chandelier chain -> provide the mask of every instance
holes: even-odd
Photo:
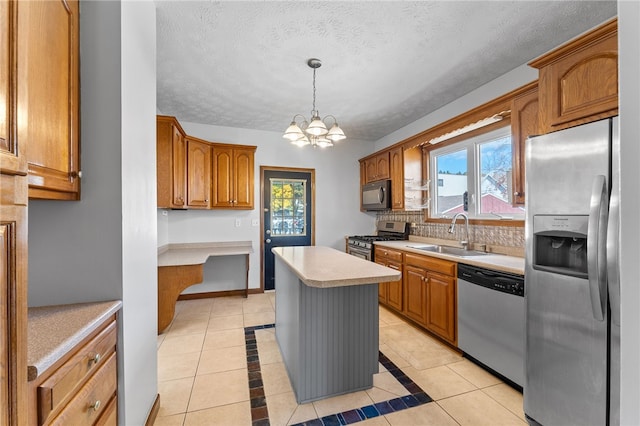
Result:
[[[316,99],[316,68],[313,68],[313,108],[311,112],[312,117],[315,115],[316,111],[316,105],[315,107]]]

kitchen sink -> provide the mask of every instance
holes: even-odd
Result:
[[[462,248],[452,247],[448,246],[434,245],[424,245],[422,246],[407,246],[411,248],[427,251],[430,252],[446,254],[464,257],[482,256],[488,253],[472,250],[466,250]]]

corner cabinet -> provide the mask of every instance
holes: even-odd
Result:
[[[187,196],[186,177],[186,142],[184,132],[178,122],[174,117],[164,116],[157,116],[157,144],[156,148],[157,162],[157,207],[162,208],[183,209],[187,207],[186,200]]]
[[[539,69],[540,123],[542,134],[613,116],[618,115],[618,59],[617,20],[614,19],[529,63],[533,67]]]
[[[80,200],[79,116],[79,1],[18,1],[18,26],[20,37],[26,42],[24,51],[18,52],[19,61],[25,59],[27,71],[18,72],[18,78],[28,87],[29,145],[27,153],[29,198],[68,200]]]
[[[256,147],[252,146],[217,144],[213,144],[213,167],[212,190],[212,208],[254,209],[254,156]]]
[[[171,116],[157,116],[157,207],[173,209],[254,209],[254,157],[257,146],[252,146],[215,143],[186,135],[176,118]]]

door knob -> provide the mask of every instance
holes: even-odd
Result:
[[[268,235],[272,234],[271,233],[271,232],[269,229],[264,232]]]
[[[271,243],[271,239],[267,239],[264,241],[268,244]]]

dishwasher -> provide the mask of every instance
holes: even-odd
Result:
[[[458,264],[458,347],[464,352],[465,356],[497,373],[517,388],[522,389],[524,381],[525,312],[524,297],[524,276],[491,270],[464,264]]]

